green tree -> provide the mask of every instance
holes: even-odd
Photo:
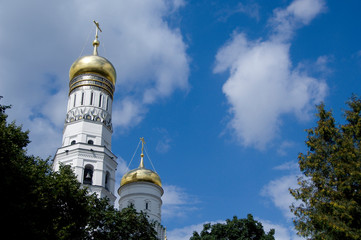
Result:
[[[49,160],[43,160],[37,157],[27,155],[25,147],[30,143],[28,131],[24,131],[13,122],[8,125],[5,110],[11,107],[0,105],[0,186],[3,193],[1,198],[0,215],[2,235],[10,239],[121,239],[155,239],[155,231],[144,213],[136,213],[133,208],[127,208],[120,212],[108,204],[108,199],[99,199],[95,195],[89,195],[87,188],[81,188],[81,184],[77,180],[73,172],[69,166],[61,166],[59,172],[53,172]]]
[[[274,234],[275,232],[273,228],[266,234],[261,223],[255,220],[251,214],[248,214],[246,219],[238,219],[235,215],[232,220],[228,219],[227,218],[226,223],[209,224],[203,224],[203,229],[200,234],[196,230],[190,240],[247,240],[251,239],[258,240],[274,240]]]
[[[317,116],[319,119],[315,128],[307,130],[308,135],[306,143],[308,150],[306,154],[300,153],[298,158],[300,170],[304,175],[298,181],[299,188],[289,190],[293,197],[301,203],[298,205],[293,204],[290,209],[295,215],[294,223],[299,235],[313,239],[361,239],[361,100],[357,96],[353,96],[347,103],[349,109],[344,112],[345,123],[337,126],[331,111],[326,110],[324,104],[319,105]]]
[[[88,235],[87,239],[96,239],[111,240],[115,239],[134,240],[156,240],[156,233],[154,229],[154,224],[148,222],[147,216],[144,212],[137,213],[133,206],[125,208],[121,211],[114,209],[114,207],[109,205],[107,199],[103,199],[93,198],[93,206],[92,216],[88,223],[87,229]]]

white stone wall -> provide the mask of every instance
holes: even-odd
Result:
[[[137,212],[144,211],[149,217],[150,221],[156,222],[156,228],[158,239],[164,239],[165,235],[165,228],[161,224],[161,212],[162,200],[161,198],[164,192],[162,188],[152,182],[135,182],[124,185],[118,189],[119,199],[119,208],[120,210],[127,207],[132,203]]]
[[[110,199],[112,204],[114,204],[115,198],[114,192],[115,190],[115,177],[117,164],[116,160],[116,156],[108,149],[102,146],[92,145],[87,144],[83,143],[76,143],[76,144],[67,146],[58,149],[56,155],[54,159],[53,167],[55,171],[58,171],[60,164],[69,165],[71,166],[79,182],[83,184],[84,176],[84,170],[87,165],[91,165],[93,168],[92,185],[83,185],[89,188],[91,192],[96,192],[100,198],[106,196]],[[107,189],[105,189],[105,178],[108,171],[109,175]]]
[[[138,212],[143,211],[148,214],[151,221],[156,221],[161,223],[161,210],[162,202],[161,197],[163,194],[163,189],[157,185],[152,183],[146,182],[136,182],[132,183],[129,183],[119,188],[118,193],[120,197],[119,202],[119,208],[122,209],[129,206],[132,203]]]
[[[109,149],[111,149],[111,137],[112,133],[106,126],[101,123],[90,121],[84,120],[80,120],[82,121],[78,121],[67,123],[64,127],[62,146],[66,146],[71,145],[72,141],[74,141],[77,143],[88,143],[89,139],[93,141],[94,145],[106,146]]]

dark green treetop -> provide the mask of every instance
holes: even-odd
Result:
[[[194,232],[190,240],[247,240],[251,239],[258,240],[274,240],[274,235],[275,231],[276,230],[272,229],[266,234],[261,223],[255,220],[251,214],[248,214],[246,219],[238,219],[235,215],[232,220],[227,219],[225,223],[208,224],[204,224],[203,229],[200,233]]]
[[[82,239],[156,239],[156,234],[152,224],[148,222],[147,217],[144,213],[138,213],[132,208],[125,208],[120,212],[109,204],[107,199],[99,199],[94,195],[89,195],[87,189],[81,187],[72,170],[69,166],[61,166],[58,172],[52,171],[50,159],[44,160],[37,157],[27,155],[25,149],[30,142],[27,131],[23,131],[21,126],[16,126],[15,122],[8,124],[5,110],[11,107],[0,105],[0,186],[3,193],[1,198],[0,215],[2,235],[10,239],[67,239],[71,240]]]

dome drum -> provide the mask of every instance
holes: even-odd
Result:
[[[115,89],[113,84],[107,79],[95,74],[91,73],[85,73],[83,74],[78,76],[72,79],[69,83],[69,95],[75,90],[76,90],[83,87],[89,87],[103,91],[107,94],[110,95],[113,100],[113,94]]]

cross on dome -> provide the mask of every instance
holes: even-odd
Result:
[[[100,29],[99,22],[96,22],[94,19],[93,21],[96,26],[96,31],[95,40],[93,42],[94,49],[93,51],[93,55],[98,55],[97,48],[99,46],[100,42],[98,40],[98,29],[101,33],[103,31]]]

